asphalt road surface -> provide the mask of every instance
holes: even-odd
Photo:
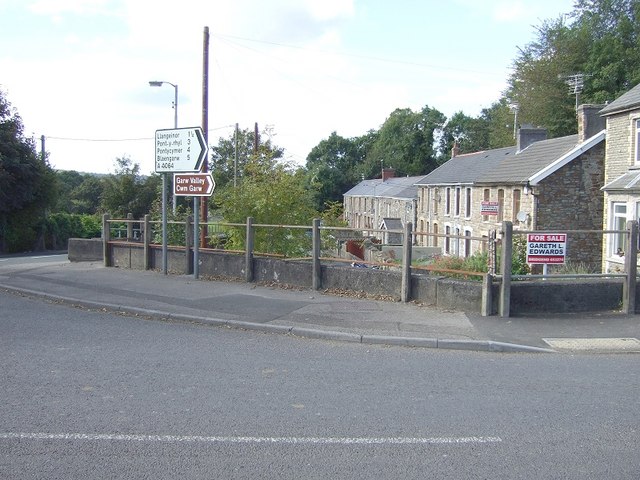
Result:
[[[69,307],[0,292],[0,479],[171,479],[254,478],[313,479],[317,478],[390,479],[450,478],[455,479],[640,479],[639,359],[637,355],[581,355],[505,354],[378,346],[322,341],[197,325],[155,321]]]

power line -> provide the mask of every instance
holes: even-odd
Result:
[[[412,66],[432,69],[447,70],[488,75],[498,75],[494,72],[482,71],[462,68],[422,63],[367,55],[357,54],[316,49],[281,43],[249,38],[230,35],[214,34],[212,36],[229,41],[234,40],[238,40],[251,42],[306,51],[310,51],[323,54],[350,57],[387,63]],[[239,46],[247,47],[239,44]]]
[[[85,138],[64,137],[58,136],[46,136],[47,139],[56,140],[69,141],[92,142],[121,142],[144,141],[155,140],[155,137],[124,138],[114,139],[107,139]],[[234,127],[234,125],[226,125],[210,129],[207,131],[211,132],[228,128]]]

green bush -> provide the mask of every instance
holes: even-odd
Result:
[[[55,250],[66,249],[69,238],[95,238],[101,236],[101,222],[96,216],[83,214],[54,213],[50,215],[44,220],[45,242],[45,248]]]

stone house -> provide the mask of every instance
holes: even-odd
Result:
[[[578,134],[554,139],[546,139],[546,131],[540,128],[524,127],[519,130],[515,146],[462,155],[457,155],[454,147],[451,159],[418,181],[418,201],[417,230],[429,235],[418,235],[418,245],[438,245],[446,255],[469,256],[486,248],[486,242],[479,240],[488,238],[491,231],[500,232],[502,221],[507,220],[513,222],[515,230],[601,230],[603,203],[605,133],[603,119],[597,114],[602,106],[581,105],[578,112]],[[567,236],[567,256],[569,260],[599,265],[601,261],[602,235],[577,233]]]
[[[637,85],[601,110],[601,114],[606,121],[607,135],[604,195],[604,211],[603,224],[607,230],[625,230],[627,221],[640,219],[640,85]],[[629,248],[625,234],[618,233],[605,235],[602,251],[603,263],[603,271],[608,272],[621,271],[624,267],[624,252]]]
[[[416,181],[423,177],[395,177],[393,169],[383,169],[382,178],[376,179],[363,180],[343,195],[344,218],[350,228],[363,230],[365,236],[375,237],[384,242],[396,236],[373,231],[376,230],[392,230],[405,225],[410,222],[415,226],[417,210],[417,192]]]

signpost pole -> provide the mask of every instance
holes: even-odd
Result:
[[[166,275],[168,274],[168,264],[167,237],[167,173],[162,174],[162,262],[163,274]]]
[[[194,240],[193,257],[193,271],[194,279],[199,279],[199,213],[199,197],[195,196],[193,200],[194,206],[194,232],[193,236]]]

